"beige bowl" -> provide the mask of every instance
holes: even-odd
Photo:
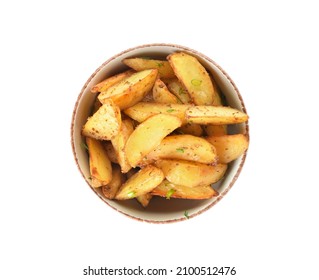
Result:
[[[102,194],[100,189],[91,188],[89,180],[90,174],[88,160],[88,154],[82,146],[83,139],[81,135],[81,128],[88,118],[90,110],[96,96],[89,91],[91,87],[106,78],[128,68],[121,62],[124,58],[144,56],[152,57],[165,58],[167,55],[177,51],[184,51],[196,56],[209,72],[211,72],[222,91],[229,106],[240,110],[246,112],[243,100],[235,84],[223,69],[211,59],[204,55],[198,52],[183,46],[168,44],[150,44],[140,46],[126,50],[114,56],[105,62],[95,71],[84,85],[77,99],[73,113],[71,128],[71,139],[73,152],[77,166],[88,185],[100,199],[115,210],[121,213],[137,220],[158,223],[164,223],[184,220],[195,216],[209,209],[222,199],[234,184],[240,173],[246,157],[246,153],[229,165],[227,172],[223,179],[219,183],[214,185],[214,188],[218,190],[219,196],[206,200],[189,200],[173,199],[169,200],[155,196],[145,210],[136,200],[122,201],[108,200]],[[246,133],[248,136],[248,123],[245,123],[232,126],[233,131],[237,133]]]

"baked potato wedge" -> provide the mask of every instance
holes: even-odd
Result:
[[[159,74],[160,78],[171,78],[175,76],[173,71],[168,61],[162,60],[153,59],[145,58],[128,58],[121,61],[125,64],[131,68],[137,71],[140,71],[148,69],[157,69]]]
[[[216,105],[219,100],[220,103],[220,97],[216,93],[213,86],[212,81],[208,73],[202,64],[198,60],[197,58],[193,56],[183,52],[175,52],[177,53],[170,54],[167,58],[176,76],[186,89],[195,105]]]
[[[103,141],[102,143],[104,147],[105,151],[106,150],[108,158],[109,158],[112,163],[117,163],[118,165],[118,159],[114,148],[111,142],[109,141]]]
[[[147,119],[135,128],[135,129],[128,139],[125,146],[125,153],[128,161],[131,166],[134,167],[138,166],[142,159],[146,155],[150,152],[157,146],[158,146],[165,137],[177,128],[181,126],[181,120],[177,117],[172,115],[164,114],[159,114],[152,116]]]
[[[144,208],[148,206],[153,196],[151,193],[145,193],[147,194],[140,195],[136,197],[137,200]]]
[[[178,129],[177,132],[183,134],[187,134],[195,136],[202,136],[204,132],[202,128],[199,124],[191,123],[187,123]]]
[[[109,88],[105,91],[101,92],[98,96],[99,101],[104,104],[108,99],[112,99],[117,106],[122,110],[132,106],[142,100],[152,88],[157,77],[158,73],[158,69],[149,69],[151,70],[146,70],[135,73],[117,83]]]
[[[111,139],[111,142],[113,146],[117,156],[118,162],[121,168],[122,173],[126,173],[132,168],[130,164],[128,162],[124,150],[127,140],[134,130],[133,123],[130,119],[123,119],[122,122],[121,127],[119,132],[116,136]]]
[[[135,174],[126,181],[122,186],[116,195],[115,198],[119,200],[125,200],[134,198],[140,196],[144,195],[150,192],[164,180],[164,175],[162,171],[158,168],[152,165],[148,165],[148,166],[142,169]]]
[[[245,122],[248,120],[248,115],[236,109],[228,107],[220,106],[194,106],[188,108],[185,112],[187,122],[207,125],[206,124],[224,125],[222,124],[233,124]]]
[[[133,70],[128,70],[126,71],[113,76],[107,78],[101,82],[92,87],[91,90],[92,93],[96,93],[105,91],[112,86],[119,82],[125,78],[129,77],[131,75],[136,71]]]
[[[154,84],[152,94],[153,92],[153,98],[154,102],[168,104],[174,104],[181,103],[177,97],[169,91],[167,87],[164,82],[159,79],[157,79]]]
[[[218,181],[223,177],[225,173],[227,168],[227,164],[218,164],[214,166],[191,161],[180,160],[164,159],[160,159],[155,162],[156,166],[162,170],[167,180],[174,184],[181,185],[189,187],[193,187],[204,186],[212,184]]]
[[[187,199],[192,199],[196,200],[203,199],[209,199],[213,197],[218,196],[218,192],[211,187],[210,185],[204,186],[194,187],[190,187],[179,185],[174,184],[165,179],[156,188],[151,191],[151,194],[157,196],[165,197],[168,199],[172,198]]]
[[[208,136],[206,139],[216,148],[219,163],[228,163],[238,158],[239,157],[248,149],[249,141],[247,136],[243,134],[236,134],[232,135],[212,136]]]
[[[85,136],[97,139],[98,140],[111,140],[114,136],[118,134],[121,124],[121,113],[119,107],[115,105],[111,99],[108,99],[93,115],[94,116],[89,117],[87,121],[84,125],[82,129],[82,134]]]
[[[190,105],[182,104],[165,104],[159,103],[143,102],[139,102],[133,106],[124,110],[124,113],[128,116],[140,123],[144,121],[148,118],[155,115],[160,114],[167,114],[171,115],[176,116],[181,119],[182,123],[186,125],[185,113],[187,109],[188,109]]]
[[[107,184],[102,186],[102,192],[105,197],[109,199],[114,199],[115,196],[117,192],[121,186],[125,181],[125,175],[121,173],[121,170],[119,166],[117,165],[112,165],[112,180]]]
[[[173,136],[168,136],[163,139],[160,144],[143,158],[142,164],[148,164],[153,162],[159,159],[179,159],[191,161],[195,161],[200,163],[211,164],[215,163],[217,160],[217,155],[215,147],[203,138],[190,135],[171,135]]]
[[[86,137],[86,143],[88,148],[90,173],[92,178],[92,187],[99,187],[108,184],[112,179],[112,168],[111,163],[103,146],[101,142],[97,140],[92,138]]]
[[[192,103],[192,101],[186,89],[180,82],[177,78],[173,79],[172,79],[167,82],[167,86],[170,92],[174,94],[183,104],[188,104]]]

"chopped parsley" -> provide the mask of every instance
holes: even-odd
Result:
[[[182,148],[177,148],[176,151],[180,153],[184,153],[184,149]]]
[[[87,144],[83,142],[81,142],[81,147],[84,149],[89,150]]]
[[[192,85],[196,86],[200,86],[202,82],[203,81],[196,79],[192,79],[191,82]]]
[[[188,220],[190,218],[189,215],[188,211],[186,210],[185,209],[184,215]]]
[[[170,198],[175,192],[175,190],[174,189],[170,189],[166,194],[166,199],[170,199]]]
[[[134,198],[136,195],[137,194],[133,191],[130,192],[126,195],[130,198]]]
[[[170,113],[175,111],[175,109],[168,109],[167,112]]]
[[[157,63],[158,68],[159,67],[163,67],[165,65],[162,63]]]

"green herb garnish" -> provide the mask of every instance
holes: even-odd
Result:
[[[80,144],[83,149],[89,150],[87,144],[83,142],[80,143],[82,144]]]
[[[192,85],[196,86],[200,86],[202,82],[203,81],[196,79],[192,79],[194,80],[191,80]]]
[[[163,67],[165,65],[162,63],[157,63],[158,68],[159,67]]]
[[[166,199],[168,199],[169,200],[171,196],[175,193],[175,190],[174,189],[170,189],[166,194]]]
[[[134,198],[136,195],[137,194],[133,191],[130,192],[126,195],[130,198]]]
[[[177,148],[176,151],[180,153],[184,153],[184,148]]]
[[[179,88],[179,93],[180,95],[185,94],[186,94],[185,90],[183,88]]]
[[[175,109],[168,109],[167,112],[170,113],[175,111]]]
[[[186,210],[185,209],[184,215],[188,220],[190,218],[189,215],[188,211]]]

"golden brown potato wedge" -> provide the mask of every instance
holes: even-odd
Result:
[[[152,88],[157,77],[158,72],[157,69],[149,69],[151,70],[146,70],[135,73],[117,83],[98,95],[100,102],[104,104],[108,99],[112,99],[117,106],[122,110],[132,106],[142,100],[146,95]]]
[[[189,187],[193,187],[204,186],[212,184],[220,180],[226,172],[227,166],[226,164],[218,164],[215,166],[208,165],[196,162],[190,161],[178,160],[164,159],[160,159],[155,162],[156,166],[162,170],[167,180],[175,184]]]
[[[159,79],[157,79],[153,87],[153,96],[154,102],[168,104],[174,104],[181,103],[177,97],[169,91],[167,87],[164,82]]]
[[[168,199],[172,198],[187,199],[192,199],[196,200],[203,199],[209,199],[213,197],[218,196],[218,192],[211,187],[210,185],[204,186],[194,187],[190,187],[179,185],[174,184],[165,179],[162,183],[152,190],[151,194],[158,196],[166,197]]]
[[[109,199],[114,199],[115,196],[117,192],[121,186],[125,181],[125,175],[121,173],[120,167],[117,165],[112,165],[112,179],[107,185],[103,185],[102,188],[102,192],[105,197]]]
[[[103,141],[102,143],[107,153],[108,157],[112,163],[118,163],[118,159],[116,153],[112,144],[110,141]]]
[[[192,123],[203,124],[213,124],[217,125],[228,124],[233,124],[245,122],[248,120],[248,115],[236,109],[228,107],[218,106],[194,106],[188,108],[185,113],[187,121]]]
[[[101,142],[97,140],[92,138],[86,137],[86,141],[88,149],[89,155],[89,164],[91,177],[96,179],[98,179],[93,181],[93,187],[97,187],[108,184],[112,179],[112,168],[111,163],[103,146]],[[99,181],[100,185],[97,184],[97,180]]]
[[[157,69],[161,78],[171,78],[175,76],[173,71],[170,65],[167,61],[144,58],[128,58],[123,60],[123,63],[135,70],[140,71],[148,69]]]
[[[124,150],[127,140],[134,130],[133,123],[130,119],[123,119],[122,122],[120,130],[118,134],[114,137],[111,140],[113,146],[117,156],[118,162],[120,166],[123,173],[127,173],[132,167],[131,166],[128,162]]]
[[[128,71],[123,72],[105,79],[101,82],[92,87],[91,90],[92,93],[96,93],[105,91],[112,86],[131,75],[136,71],[130,70],[126,70]]]
[[[165,104],[157,103],[143,102],[139,102],[133,106],[125,110],[124,109],[125,114],[140,123],[144,121],[148,118],[155,115],[160,114],[169,114],[175,116],[176,116],[181,119],[183,124],[186,124],[185,113],[185,112],[189,107],[191,105],[181,104]]]
[[[165,137],[158,146],[145,156],[142,164],[148,164],[153,162],[159,159],[180,159],[199,162],[199,163],[212,164],[216,162],[217,158],[215,147],[203,138],[190,135],[174,135]]]
[[[187,91],[177,78],[173,79],[172,79],[167,82],[167,86],[170,92],[171,92],[184,104],[188,104],[192,103],[192,101]]]
[[[127,180],[122,186],[116,195],[115,199],[121,200],[125,200],[134,198],[148,193],[151,191],[163,181],[164,175],[162,171],[154,166],[150,165],[142,169]]]
[[[207,135],[209,136],[214,135],[212,136],[217,136],[226,135],[227,133],[227,125],[205,125],[203,127]]]
[[[92,116],[95,112],[99,111],[98,110],[102,105],[100,101],[99,102],[98,98],[96,98],[93,105],[92,110],[92,114],[91,114]]]
[[[136,197],[137,201],[144,207],[147,207],[149,205],[151,198],[152,200],[153,195],[151,193],[147,193]]]
[[[198,60],[197,58],[193,56],[183,52],[178,52],[170,55],[167,58],[175,74],[179,80],[187,90],[189,94],[195,105],[216,105],[216,100],[220,100],[214,89],[211,78],[206,70]]]
[[[181,126],[181,120],[177,117],[172,115],[164,114],[158,114],[148,118],[138,126],[136,128],[130,136],[126,143],[125,148],[125,152],[127,159],[129,163],[132,167],[136,167],[141,161],[145,155],[146,155],[161,143],[162,139],[165,137],[177,128]]]
[[[240,156],[248,149],[249,141],[247,136],[243,134],[237,134],[233,135],[213,136],[209,136],[206,138],[216,149],[216,150],[218,157],[218,161],[221,163],[228,163],[236,159]]]
[[[121,122],[121,116],[120,109],[116,106],[112,100],[108,99],[98,110],[98,111],[93,114],[93,116],[89,117],[82,130],[82,135],[100,140],[109,140],[119,133]]]
[[[187,134],[195,136],[202,136],[204,131],[203,131],[202,127],[198,124],[191,123],[187,123],[178,129],[177,132],[183,134]]]

